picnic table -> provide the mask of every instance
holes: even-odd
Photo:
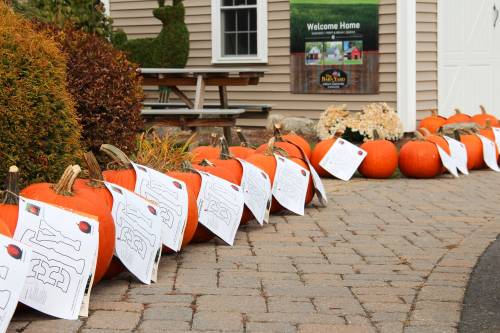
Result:
[[[269,111],[270,105],[231,105],[228,99],[227,86],[240,86],[257,85],[267,70],[252,68],[239,68],[235,67],[225,68],[212,67],[210,68],[144,68],[138,69],[143,77],[143,85],[150,86],[168,87],[170,91],[178,97],[180,102],[172,103],[161,98],[157,103],[145,103],[141,114],[149,120],[161,121],[165,125],[191,128],[202,127],[223,127],[226,139],[231,142],[231,127],[235,126],[237,117],[244,113],[247,109],[254,108]],[[219,104],[205,104],[206,88],[209,86],[217,86],[219,94]],[[194,100],[190,99],[181,87],[191,89],[195,87]]]

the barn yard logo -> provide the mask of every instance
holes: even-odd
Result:
[[[346,73],[341,70],[337,69],[329,69],[322,72],[320,76],[320,82],[321,86],[327,89],[341,89],[347,86],[348,82]]]

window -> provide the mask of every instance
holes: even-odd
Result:
[[[267,0],[212,0],[212,63],[267,63]]]

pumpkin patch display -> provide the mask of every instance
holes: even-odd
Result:
[[[90,191],[84,191],[74,188],[74,183],[82,169],[77,165],[67,167],[67,168],[57,184],[39,183],[31,185],[21,191],[21,196],[31,199],[36,200],[91,215],[96,216],[99,223],[99,243],[97,263],[94,279],[94,284],[98,283],[104,276],[109,266],[115,250],[115,227],[111,212],[108,206],[102,198],[96,195],[90,195]]]
[[[490,114],[488,114],[484,106],[480,104],[480,108],[481,112],[479,114],[475,115],[471,118],[471,121],[477,124],[482,127],[485,127],[489,121],[490,126],[498,126],[498,120],[494,115]]]
[[[460,109],[456,108],[458,109],[455,109],[455,115],[452,116],[448,118],[444,124],[445,125],[459,123],[470,122],[471,120],[471,116],[467,115],[462,113]]]
[[[439,116],[437,111],[438,110],[434,109],[431,111],[431,115],[421,120],[418,128],[420,129],[425,128],[431,132],[431,133],[435,133],[445,124],[447,120],[445,117]]]
[[[390,178],[394,173],[398,166],[398,152],[396,146],[391,142],[387,140],[381,140],[378,135],[377,131],[374,131],[374,140],[368,141],[362,144],[360,148],[366,151],[367,155],[361,164],[358,170],[365,178],[382,179]]]
[[[15,166],[10,166],[7,176],[7,185],[6,190],[3,194],[3,198],[1,198],[0,211],[0,221],[3,221],[5,225],[10,229],[10,233],[14,234],[16,227],[18,219],[19,189],[18,183],[19,179],[19,169]]]
[[[331,138],[319,142],[314,148],[312,152],[310,161],[313,166],[319,175],[323,177],[334,177],[324,169],[319,164],[324,157],[328,152],[335,142],[337,138]]]
[[[399,153],[399,158],[398,162],[400,170],[406,177],[413,178],[432,178],[440,175],[443,171],[443,167],[436,144],[425,139],[419,132],[415,132],[417,139],[407,142],[401,149]]]

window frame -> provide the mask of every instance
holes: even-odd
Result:
[[[221,12],[222,0],[212,0],[211,15],[212,13],[212,64],[238,64],[242,63],[255,64],[264,64],[268,62],[268,39],[267,0],[257,0],[257,55],[225,56],[222,53],[222,32],[221,21],[222,17]]]

